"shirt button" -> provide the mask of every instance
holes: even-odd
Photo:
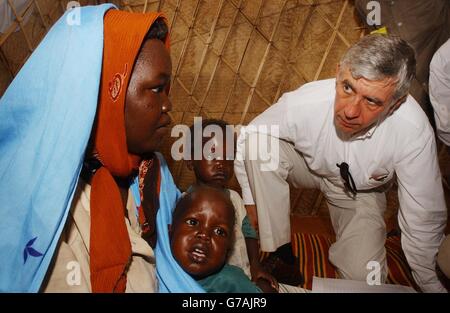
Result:
[[[392,1],[390,3],[392,7],[395,3],[395,1]]]
[[[404,24],[401,22],[400,21],[397,25],[399,26],[397,27],[400,27]]]

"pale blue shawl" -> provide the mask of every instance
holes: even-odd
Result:
[[[174,184],[173,179],[165,161],[159,153],[158,155],[161,166],[161,171],[160,206],[157,215],[157,244],[155,249],[156,265],[159,288],[160,292],[184,293],[205,292],[199,284],[188,274],[181,268],[173,257],[170,246],[168,231],[168,225],[172,223],[172,212],[175,207],[177,202],[181,196],[181,194]]]
[[[78,12],[66,12],[51,29],[23,67],[0,100],[0,292],[38,292],[53,255],[68,214],[95,116],[98,100],[103,48],[103,17],[106,11],[115,6],[107,5],[77,8]],[[80,25],[67,22],[68,14],[79,14]]]

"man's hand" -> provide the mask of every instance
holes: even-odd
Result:
[[[278,289],[273,288],[268,280],[262,278],[255,282],[255,283],[261,290],[264,293],[277,293],[279,292]]]
[[[245,205],[246,211],[247,211],[247,215],[249,219],[251,224],[256,231],[258,231],[258,222],[257,209],[256,205]]]
[[[253,262],[253,264],[250,264],[250,269],[252,280],[252,281],[256,282],[259,287],[258,282],[261,280],[266,280],[270,285],[270,286],[278,292],[279,286],[277,280],[272,275],[265,271],[261,264],[258,262]]]

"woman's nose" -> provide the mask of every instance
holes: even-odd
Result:
[[[167,113],[171,111],[172,109],[172,104],[168,96],[166,94],[165,97],[162,107],[162,112]]]

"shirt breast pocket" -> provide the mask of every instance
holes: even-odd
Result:
[[[392,180],[394,173],[394,171],[383,168],[379,168],[377,169],[376,169],[370,173],[369,174],[369,178],[368,182],[370,186],[377,187],[385,184]]]

